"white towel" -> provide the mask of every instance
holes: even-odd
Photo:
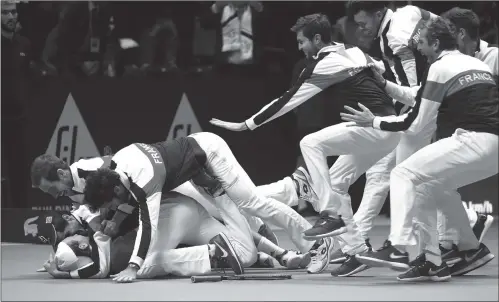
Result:
[[[238,64],[253,59],[253,42],[252,19],[251,9],[248,5],[241,16],[239,17],[235,8],[231,5],[226,5],[223,10],[221,19],[223,43],[222,46],[222,52],[230,52],[228,59],[230,63]]]

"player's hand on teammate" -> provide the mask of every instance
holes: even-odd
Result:
[[[373,72],[373,76],[378,83],[382,86],[386,86],[386,80],[382,75],[383,71],[382,73],[380,69],[378,69],[376,65],[372,65],[371,68],[371,69]]]
[[[349,126],[372,127],[375,116],[368,108],[360,103],[358,104],[362,111],[356,110],[348,106],[343,107],[352,114],[344,113],[340,113],[341,119],[344,121],[352,123],[346,125]]]
[[[111,220],[103,220],[101,224],[101,232],[106,235],[112,238],[116,237],[118,234],[119,229],[117,226],[116,222],[115,222]]]
[[[213,118],[210,121],[211,124],[228,130],[235,131],[243,131],[248,129],[248,128],[245,122],[237,123],[228,122]]]
[[[136,278],[138,269],[134,267],[128,266],[126,269],[117,274],[109,276],[118,283],[128,283],[133,282]]]

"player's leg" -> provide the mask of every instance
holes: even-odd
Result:
[[[190,182],[186,182],[173,190],[187,196],[191,197],[204,207],[208,212],[212,216],[221,222],[222,219],[218,210],[213,203],[211,196],[210,197],[202,195],[194,185]],[[243,211],[241,212],[248,221],[251,229],[268,238],[277,244],[277,238],[270,228],[259,218],[248,214]]]
[[[436,270],[442,264],[436,229],[436,203],[432,195],[444,188],[452,190],[488,177],[497,173],[498,139],[496,135],[485,133],[470,132],[458,129],[452,137],[440,140],[420,150],[393,170],[391,176],[391,190],[392,210],[396,210],[400,215],[392,216],[392,221],[390,239],[393,244],[401,249],[418,244],[412,224],[415,223],[420,240],[424,240],[424,253],[426,260],[424,266],[416,266],[415,269],[420,273],[428,274],[428,271],[421,271],[422,268]],[[474,251],[475,260],[488,253],[486,247],[481,245],[479,249]],[[413,217],[418,217],[414,221]]]
[[[428,124],[425,128],[418,133],[414,134],[402,133],[400,140],[395,150],[395,161],[394,165],[397,165],[401,163],[418,151],[431,143],[433,137],[436,129],[436,124]],[[390,240],[385,240],[385,241],[380,249],[387,253],[393,252],[397,254],[397,251],[391,244]],[[395,211],[391,210],[391,215],[400,215]],[[393,165],[390,169],[393,170]]]
[[[373,226],[374,220],[379,214],[388,195],[390,181],[389,177],[391,172],[395,165],[395,150],[394,150],[381,159],[366,171],[366,182],[362,199],[358,209],[354,216],[354,220],[363,239],[366,240],[369,238],[369,233]]]
[[[256,187],[247,174],[237,161],[229,147],[225,141],[217,135],[210,133],[197,133],[190,136],[198,142],[202,149],[206,152],[208,160],[206,167],[209,173],[218,179],[232,201],[236,203],[238,207],[249,213],[284,229],[287,230],[293,242],[303,253],[308,252],[315,242],[307,242],[302,237],[302,233],[309,224],[307,220],[297,213],[292,208],[270,198],[266,198],[258,194]]]
[[[334,238],[340,243],[340,249],[345,255],[346,260],[342,265],[331,272],[332,275],[341,277],[354,275],[368,268],[356,260],[354,256],[359,254],[368,252],[369,248],[365,240],[361,235],[353,218],[353,214],[350,197],[347,190],[373,162],[373,158],[359,155],[342,155],[336,161],[329,172],[332,186],[340,197],[341,206],[338,210],[347,228],[348,231]],[[382,157],[385,152],[378,154],[378,157]],[[376,156],[376,151],[373,150],[372,156]]]
[[[396,147],[399,140],[399,134],[386,132],[360,127],[348,127],[344,122],[306,136],[300,143],[301,150],[311,177],[313,190],[320,197],[314,208],[321,214],[321,218],[312,229],[306,231],[305,236],[310,239],[339,235],[347,230],[345,221],[338,216],[343,204],[349,204],[350,200],[348,189],[353,182],[370,167]],[[338,175],[337,180],[331,179],[330,172],[326,160],[327,156],[339,155],[346,156],[346,153],[352,161],[342,161],[340,166],[337,160],[331,169]],[[341,171],[334,171],[341,168]]]
[[[168,198],[161,204],[160,217],[158,225],[158,241],[151,252],[146,258],[140,272],[141,278],[150,278],[171,273],[184,276],[206,273],[211,269],[212,261],[221,258],[228,260],[236,273],[242,273],[240,265],[233,265],[231,259],[239,263],[239,255],[245,257],[244,253],[236,253],[226,238],[228,232],[226,227],[209,215],[205,208],[189,197],[175,192],[170,192],[163,195]],[[203,230],[203,220],[208,217],[215,222],[217,222],[219,227],[212,227],[207,230]],[[180,243],[194,245],[194,247],[171,251]],[[205,236],[199,241],[199,232],[207,231]]]

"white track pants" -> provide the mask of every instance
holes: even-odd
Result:
[[[473,132],[457,129],[451,137],[440,140],[422,149],[396,167],[391,174],[390,196],[391,200],[391,212],[398,215],[391,215],[391,232],[389,238],[394,246],[419,246],[419,250],[426,253],[427,259],[438,265],[441,261],[437,231],[437,206],[441,208],[443,213],[459,230],[462,241],[478,247],[478,242],[471,229],[461,202],[451,192],[455,192],[458,188],[494,175],[498,172],[498,136],[493,134]],[[438,205],[439,201],[445,204],[444,200],[449,200],[445,205]],[[440,199],[444,195],[449,195],[448,199]],[[455,205],[449,204],[451,202],[457,203]]]
[[[222,221],[222,219],[218,210],[211,200],[213,199],[210,195],[210,197],[202,195],[194,185],[190,182],[186,182],[173,190],[175,191],[195,199],[198,202],[208,211],[208,213],[218,220]],[[260,218],[251,215],[240,209],[242,214],[247,220],[250,226],[251,230],[258,232],[260,228],[264,223]]]
[[[366,182],[362,199],[358,209],[353,217],[364,240],[369,238],[369,232],[373,226],[374,220],[379,214],[388,195],[390,187],[390,174],[393,168],[408,158],[422,148],[430,144],[433,135],[437,126],[433,123],[426,126],[423,130],[416,134],[409,134],[403,133],[396,148],[366,171]]]
[[[158,223],[158,239],[151,248],[141,268],[138,272],[138,278],[152,278],[169,274],[173,274],[181,276],[188,276],[207,273],[211,271],[211,267],[208,249],[207,245],[211,239],[223,231],[230,238],[232,235],[229,229],[210,215],[204,208],[193,199],[189,197],[174,193],[169,193],[171,197],[163,196],[168,199],[161,204]],[[179,249],[175,249],[181,243],[183,244],[192,245],[192,247]]]
[[[312,186],[319,199],[313,206],[316,211],[336,215],[341,215],[348,229],[347,233],[338,238],[355,246],[355,242],[363,246],[363,241],[353,220],[353,214],[350,197],[348,193],[349,187],[370,167],[394,149],[399,142],[400,134],[387,132],[370,128],[358,127],[348,127],[346,123],[340,123],[304,137],[300,143],[302,153],[312,180]],[[340,155],[332,167],[328,169],[326,157]],[[345,247],[344,252],[354,249]]]
[[[206,170],[214,177],[221,182],[227,196],[241,209],[247,213],[260,218],[282,228],[287,231],[295,245],[303,252],[307,252],[313,244],[303,239],[302,234],[306,229],[309,224],[304,218],[291,208],[271,198],[267,198],[259,194],[254,184],[247,174],[237,161],[226,142],[218,136],[212,133],[203,132],[192,134],[190,137],[194,138],[207,155]],[[251,233],[247,222],[244,219],[249,234],[249,238],[252,240]],[[256,246],[255,248],[255,261],[256,259]]]

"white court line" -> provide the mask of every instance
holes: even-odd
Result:
[[[29,245],[31,244],[23,243],[9,243],[3,242],[2,241],[1,246],[12,246],[25,245]]]

